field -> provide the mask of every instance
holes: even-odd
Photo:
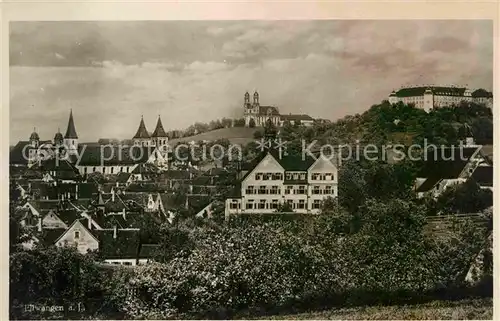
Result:
[[[224,128],[211,131],[192,136],[180,138],[173,139],[169,140],[169,144],[173,146],[180,142],[188,142],[193,141],[197,142],[202,140],[213,141],[219,139],[228,139],[232,145],[233,144],[244,145],[254,140],[253,136],[256,131],[261,128],[234,127],[229,128]]]
[[[317,312],[272,316],[266,316],[259,319],[274,320],[290,319],[299,320],[319,319],[358,320],[386,320],[390,319],[395,320],[423,319],[428,320],[448,320],[471,319],[478,320],[493,319],[493,299],[489,298],[485,299],[477,299],[457,301],[435,301],[424,304],[414,305],[386,306],[376,306],[334,309]]]

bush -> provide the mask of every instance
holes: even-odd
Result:
[[[463,274],[480,245],[471,225],[456,226],[453,238],[443,240],[426,237],[424,233],[424,208],[410,202],[395,200],[382,203],[370,199],[362,209],[364,216],[357,232],[345,233],[345,228],[339,228],[339,224],[346,227],[352,218],[341,212],[316,216],[299,216],[285,219],[278,215],[270,215],[257,218],[237,220],[222,228],[195,228],[190,236],[197,243],[189,255],[179,255],[164,264],[156,264],[140,267],[133,274],[125,286],[135,288],[122,303],[121,309],[134,318],[185,318],[189,317],[208,318],[230,318],[237,311],[252,309],[276,310],[299,306],[308,309],[326,304],[331,305],[396,303],[435,297],[437,288],[458,288],[462,286]]]

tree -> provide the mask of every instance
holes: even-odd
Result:
[[[263,133],[261,132],[263,131],[258,130],[254,132],[253,137],[256,139],[260,139],[264,137]]]
[[[277,136],[277,129],[273,122],[272,123],[271,119],[268,119],[266,122],[264,129],[264,138],[269,139],[275,139]]]
[[[245,125],[245,119],[243,118],[239,118],[241,119],[236,119],[234,122],[234,126],[237,127],[244,127]]]
[[[437,199],[437,207],[439,211],[446,213],[477,213],[493,205],[493,193],[489,190],[484,190],[470,177],[465,183],[451,187],[444,191]]]
[[[250,119],[249,123],[249,127],[251,128],[255,128],[256,126],[255,120],[253,119],[254,118]]]

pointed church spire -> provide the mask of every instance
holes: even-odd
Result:
[[[150,138],[150,136],[146,128],[143,118],[143,116],[141,116],[141,119],[139,127],[134,137],[132,138]]]
[[[71,108],[69,118],[67,130],[64,138],[68,139],[78,139],[78,138],[75,127],[72,113],[72,109]]]
[[[163,127],[160,116],[159,114],[157,124],[155,129],[151,137],[155,138],[158,137],[167,137],[167,135]]]

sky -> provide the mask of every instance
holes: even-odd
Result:
[[[318,20],[314,21],[145,21],[111,22],[11,22],[9,46],[10,72],[10,143],[28,139],[34,127],[43,139],[52,139],[59,128],[65,134],[70,109],[72,109],[80,142],[90,142],[102,138],[131,138],[136,132],[142,114],[149,132],[153,131],[159,114],[166,130],[183,129],[196,122],[206,122],[224,117],[243,117],[243,93],[259,91],[261,104],[277,106],[282,114],[304,113],[316,118],[336,119],[362,112],[385,99],[392,90],[411,84],[453,84],[493,90],[493,26],[491,21],[471,20],[440,21],[436,20],[391,21],[363,20]]]

